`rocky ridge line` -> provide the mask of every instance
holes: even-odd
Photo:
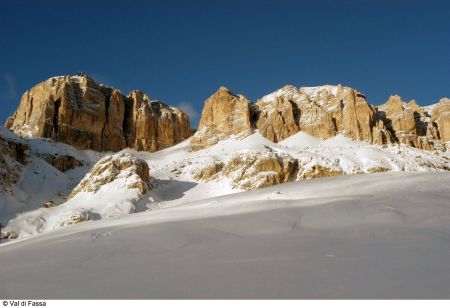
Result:
[[[414,101],[405,102],[398,96],[391,96],[385,104],[378,106],[372,106],[367,101],[365,95],[350,87],[328,85],[316,87],[303,87],[299,88],[289,85],[259,99],[255,104],[244,96],[235,94],[223,86],[206,100],[198,129],[191,141],[190,149],[194,151],[207,148],[231,136],[246,137],[256,129],[266,138],[274,142],[279,142],[301,131],[324,140],[340,134],[352,139],[380,145],[396,143],[400,143],[425,150],[445,150],[449,148],[450,140],[450,99],[444,98],[433,106],[421,107]]]
[[[126,147],[153,152],[176,144],[190,137],[191,133],[188,115],[177,108],[169,106],[160,101],[151,100],[148,96],[139,91],[132,91],[127,97],[117,89],[97,83],[90,77],[86,75],[70,76],[53,77],[37,85],[23,94],[20,104],[14,115],[7,119],[5,126],[21,137],[30,138],[42,137],[72,145],[80,149],[91,149],[97,151],[118,151]]]

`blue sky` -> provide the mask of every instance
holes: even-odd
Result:
[[[339,83],[353,87],[364,93],[371,104],[381,104],[392,94],[400,94],[405,100],[416,99],[420,105],[428,105],[450,95],[450,1],[355,1],[289,1],[285,0],[255,1],[212,0],[208,1],[83,1],[0,0],[0,122],[4,121],[17,107],[22,93],[37,83],[52,76],[72,74],[81,70],[98,80],[120,89],[126,94],[132,89],[141,89],[151,97],[192,111],[195,126],[206,98],[222,85],[253,100],[285,85],[308,86]]]

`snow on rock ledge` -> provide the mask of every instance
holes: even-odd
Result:
[[[263,151],[249,151],[245,150],[232,155],[230,159],[225,164],[221,162],[215,162],[207,165],[199,169],[193,170],[192,174],[194,178],[208,181],[218,179],[221,175],[231,180],[232,187],[235,188],[247,190],[262,188],[290,181],[294,179],[298,170],[297,167],[297,161],[288,154],[283,153],[277,154],[268,147]]]
[[[67,202],[51,208],[41,208],[21,214],[9,221],[5,229],[5,233],[10,238],[22,237],[36,234],[85,221],[117,217],[135,212],[137,204],[151,188],[149,172],[149,167],[145,161],[127,153],[120,153],[105,157],[96,163],[90,171],[71,193]]]
[[[96,192],[104,185],[116,181],[120,182],[121,188],[132,189],[137,189],[142,194],[147,193],[150,187],[149,178],[149,168],[147,164],[144,160],[135,157],[130,154],[123,153],[105,157],[96,163],[88,174],[84,178],[74,189],[68,198],[71,198],[81,192]]]
[[[287,182],[331,176],[337,176],[349,174],[370,173],[397,171],[450,171],[450,152],[425,151],[401,144],[386,146],[380,146],[352,140],[342,135],[324,140],[317,139],[302,132],[300,132],[277,144],[267,141],[263,146],[259,137],[256,143],[252,141],[259,132],[242,140],[235,140],[234,146],[230,141],[215,145],[210,148],[199,152],[199,156],[208,155],[213,159],[201,164],[196,164],[189,170],[193,179],[206,182],[213,181],[219,182],[226,181],[233,189],[251,190]]]

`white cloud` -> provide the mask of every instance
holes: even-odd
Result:
[[[8,97],[11,99],[17,98],[17,94],[15,82],[13,78],[10,74],[6,73],[4,73],[3,76],[4,81],[6,85],[7,93]]]
[[[191,103],[185,102],[181,102],[181,103],[175,106],[188,114],[191,122],[191,126],[193,127],[197,127],[200,114],[200,113]]]

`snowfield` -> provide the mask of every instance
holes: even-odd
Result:
[[[92,221],[70,226],[36,236],[8,242],[0,246],[0,298],[272,298],[450,298],[450,172],[392,172],[334,177],[294,182],[267,188],[206,199],[164,209],[143,212],[116,219]]]
[[[30,236],[60,228],[70,224],[92,220],[119,218],[137,212],[163,209],[205,199],[244,191],[241,187],[250,186],[264,178],[269,172],[254,170],[254,166],[247,169],[246,178],[241,175],[239,170],[230,174],[219,172],[212,179],[197,179],[194,175],[207,166],[217,164],[227,164],[236,154],[245,157],[265,157],[269,155],[286,155],[299,161],[305,171],[299,173],[297,181],[308,177],[304,175],[318,166],[322,166],[340,174],[354,174],[384,171],[428,171],[441,172],[450,169],[450,152],[438,152],[424,151],[403,145],[378,146],[351,140],[340,135],[323,141],[301,131],[277,144],[264,138],[257,131],[249,136],[230,138],[206,149],[194,152],[188,151],[190,139],[170,148],[153,153],[136,151],[131,149],[122,150],[116,155],[129,155],[146,161],[149,167],[153,188],[147,193],[141,195],[137,189],[128,189],[123,185],[127,179],[126,170],[121,176],[122,178],[107,184],[96,192],[85,192],[67,201],[67,196],[96,163],[102,158],[113,154],[76,150],[70,146],[41,139],[22,140],[27,142],[32,150],[32,160],[24,169],[20,182],[12,188],[12,194],[1,193],[0,206],[0,221],[6,226],[4,230],[20,237]],[[39,157],[39,153],[68,154],[84,162],[84,166],[63,172],[58,171]],[[50,199],[57,206],[50,208],[41,207]]]
[[[153,153],[124,150],[116,154],[77,150],[69,146],[41,139],[20,139],[0,128],[2,137],[27,143],[30,148],[29,162],[20,169],[20,180],[11,186],[3,182],[0,192],[0,221],[10,236],[0,244],[0,298],[269,298],[450,298],[450,152],[424,151],[402,145],[378,146],[350,140],[342,136],[321,140],[301,132],[275,145],[256,132],[249,136],[235,136],[201,151],[189,152],[189,140],[167,149]],[[268,165],[254,164],[255,159],[271,157],[288,158],[302,168],[292,182],[260,189],[240,184],[254,183],[274,174],[270,160]],[[42,158],[44,154],[72,156],[84,165],[62,172]],[[306,180],[318,166],[342,175]],[[226,166],[205,177],[196,176],[208,166]],[[242,158],[231,172],[224,171],[237,155]],[[42,206],[51,201],[51,206]]]

